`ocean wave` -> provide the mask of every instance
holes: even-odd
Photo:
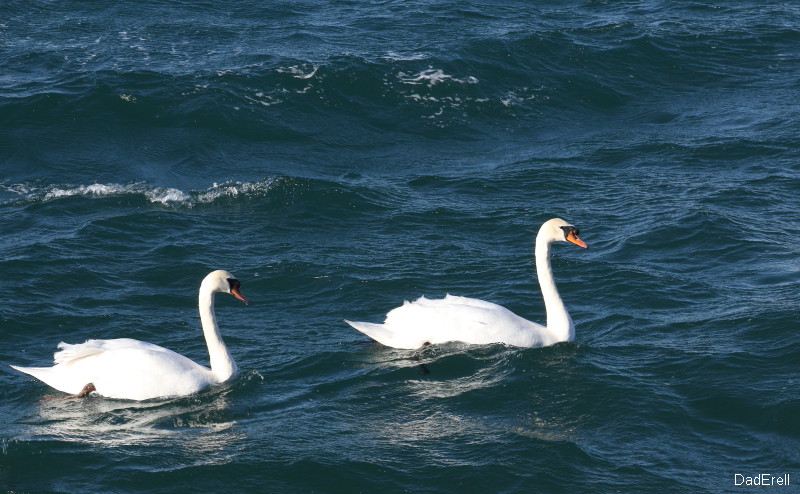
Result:
[[[68,186],[57,186],[45,190],[43,194],[34,193],[29,195],[28,199],[41,199],[42,203],[63,198],[76,196],[93,197],[121,196],[131,194],[143,194],[150,201],[164,204],[185,202],[189,199],[189,195],[177,189],[169,188],[151,188],[138,184],[127,185],[117,184],[104,184],[97,183],[88,185]]]
[[[153,23],[86,23],[75,27],[59,16],[35,20],[42,23],[32,34],[13,36],[16,28],[9,22],[13,50],[0,75],[2,94],[0,123],[11,126],[48,125],[69,118],[70,127],[85,122],[101,126],[110,121],[121,120],[172,127],[205,127],[248,138],[323,134],[337,136],[343,118],[368,116],[371,125],[416,135],[420,127],[457,127],[460,136],[464,125],[483,131],[488,123],[520,121],[523,129],[551,110],[546,126],[561,118],[570,125],[588,111],[611,112],[650,94],[689,92],[708,84],[754,83],[753,69],[779,76],[790,71],[791,48],[800,35],[797,29],[770,21],[778,12],[728,11],[732,22],[712,22],[702,16],[687,24],[682,9],[642,9],[633,17],[623,8],[598,11],[589,2],[585,14],[570,20],[545,8],[538,17],[483,17],[471,11],[459,12],[468,19],[481,18],[481,29],[473,33],[467,20],[468,38],[445,36],[459,41],[455,46],[445,39],[430,44],[370,42],[370,36],[361,37],[359,46],[338,45],[337,30],[299,30],[291,23],[314,10],[293,12],[290,23],[270,29],[234,29],[234,25],[207,23],[201,37],[220,36],[224,43],[206,51],[202,42],[166,43],[160,14],[152,16]],[[412,18],[415,31],[433,27],[450,16],[427,6],[411,17],[400,16],[397,29]],[[364,7],[352,21],[359,32],[387,14]],[[41,34],[68,27],[71,35],[59,44]],[[314,130],[292,122],[295,116],[314,119]],[[176,19],[172,29],[185,30],[185,19]],[[577,118],[564,110],[582,113]]]
[[[154,186],[139,182],[126,184],[110,183],[96,183],[85,185],[61,185],[9,184],[0,183],[0,204],[37,203],[46,203],[74,197],[80,197],[96,199],[114,197],[122,197],[143,198],[149,203],[166,206],[191,208],[198,205],[214,203],[220,200],[230,198],[263,196],[274,187],[278,179],[267,178],[249,182],[233,181],[214,183],[206,189],[185,191],[178,188]]]

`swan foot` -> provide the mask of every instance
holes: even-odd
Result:
[[[87,396],[94,391],[96,391],[96,388],[93,383],[87,383],[80,392],[74,395],[67,396],[45,395],[39,400],[40,403],[51,400],[64,400],[76,398],[83,398]]]
[[[418,373],[423,376],[430,374],[430,371],[425,363],[420,363],[417,365]],[[410,360],[418,362],[422,361],[419,354],[415,354],[407,358]],[[425,343],[426,346],[430,343]]]
[[[96,388],[93,383],[88,383],[78,394],[74,395],[74,397],[79,398],[81,398],[86,396],[90,394],[91,392],[96,391]]]

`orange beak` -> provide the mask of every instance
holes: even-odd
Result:
[[[248,304],[248,303],[247,299],[246,299],[238,288],[233,288],[235,289],[231,289],[230,293],[236,298],[242,301],[246,304]]]
[[[578,246],[583,248],[587,248],[587,245],[581,239],[577,237],[573,231],[569,231],[566,236],[566,240]]]

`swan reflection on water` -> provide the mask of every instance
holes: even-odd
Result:
[[[234,382],[213,388],[189,397],[170,400],[156,400],[140,401],[114,400],[93,396],[78,398],[46,397],[32,407],[30,413],[16,422],[15,440],[27,442],[56,441],[87,445],[96,450],[123,448],[135,450],[140,447],[150,448],[156,445],[180,453],[180,457],[190,459],[191,464],[224,464],[232,461],[237,445],[246,439],[245,428],[239,426],[231,395],[250,382],[258,381],[260,377],[256,371],[245,372]],[[171,465],[158,468],[177,468],[185,465]]]
[[[586,414],[563,414],[564,409],[579,408],[581,372],[575,370],[573,360],[579,347],[571,343],[564,343],[543,349],[522,350],[508,345],[470,345],[453,342],[428,346],[416,351],[393,349],[378,346],[367,355],[373,358],[371,374],[379,379],[360,391],[360,395],[379,395],[396,403],[376,411],[377,420],[370,420],[360,428],[371,430],[384,441],[405,446],[439,440],[456,441],[469,439],[480,442],[488,438],[492,441],[501,436],[533,439],[546,442],[577,442],[587,424]],[[426,372],[414,372],[413,366],[425,365]],[[387,380],[395,383],[388,392],[384,387]],[[400,374],[406,377],[401,382],[396,379]]]

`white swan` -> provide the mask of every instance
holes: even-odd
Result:
[[[422,297],[413,302],[406,302],[388,313],[383,324],[345,321],[353,327],[375,340],[387,346],[404,349],[415,349],[425,345],[457,341],[473,344],[503,343],[521,347],[540,347],[574,339],[574,326],[558,292],[553,278],[550,260],[550,244],[555,241],[567,241],[586,249],[586,244],[578,238],[578,229],[561,219],[555,218],[544,222],[536,237],[535,254],[537,274],[544,301],[547,317],[547,325],[543,326],[527,320],[499,305],[477,299],[448,295],[442,299],[429,299]]]
[[[237,367],[220,335],[214,311],[214,293],[219,292],[229,293],[243,302],[248,303],[240,290],[240,283],[227,271],[218,270],[210,273],[202,281],[199,292],[199,309],[203,330],[210,356],[210,370],[171,350],[149,343],[133,339],[89,340],[81,344],[58,343],[59,351],[54,354],[54,367],[22,367],[11,365],[14,369],[26,373],[63,392],[78,396],[84,396],[92,392],[107,398],[138,400],[184,396],[192,394],[211,385],[227,381],[237,373]]]

